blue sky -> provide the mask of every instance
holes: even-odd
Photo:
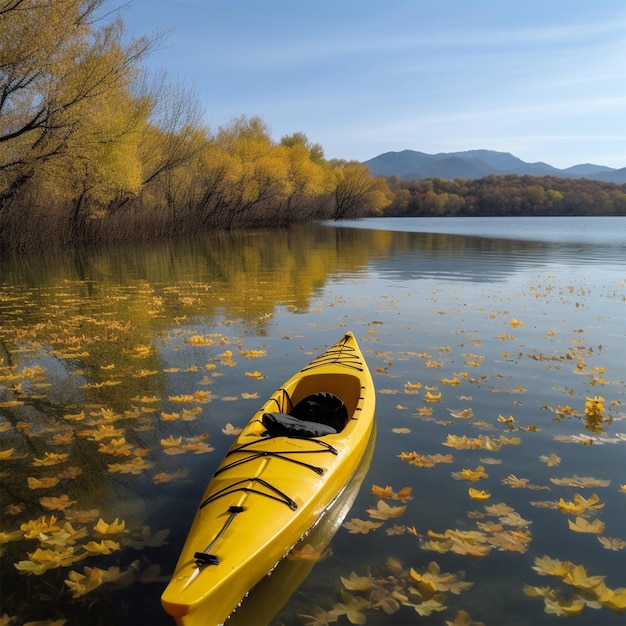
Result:
[[[510,152],[528,162],[543,161],[560,168],[587,162],[619,168],[626,166],[626,2],[622,0],[523,0],[216,0],[135,0],[121,12],[129,33],[137,36],[166,30],[170,35],[148,61],[150,69],[164,69],[171,80],[193,88],[204,110],[205,123],[213,130],[239,115],[259,116],[266,122],[274,139],[299,131],[323,147],[327,158],[366,160],[384,152],[409,149],[432,153],[485,148]],[[107,0],[114,7],[122,2]]]

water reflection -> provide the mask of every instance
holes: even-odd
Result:
[[[360,274],[372,267],[393,279],[429,278],[483,282],[503,280],[522,269],[560,263],[565,267],[577,265],[582,260],[592,263],[610,263],[624,267],[626,262],[622,247],[568,242],[522,241],[443,233],[426,233],[310,225],[283,231],[265,231],[222,233],[182,241],[113,247],[102,250],[74,250],[62,255],[27,258],[16,257],[1,261],[0,284],[20,289],[41,290],[62,280],[77,283],[68,287],[79,296],[94,297],[105,295],[106,285],[125,286],[144,281],[157,293],[160,286],[187,281],[197,287],[220,289],[220,296],[214,307],[229,313],[268,312],[276,305],[306,306],[309,299],[334,277]],[[45,293],[41,293],[41,305],[45,306]]]
[[[557,503],[596,493],[604,507],[593,513],[604,525],[608,545],[624,540],[624,494],[620,492],[624,453],[623,311],[625,262],[620,246],[372,230],[312,225],[287,231],[222,234],[163,244],[80,251],[38,259],[14,258],[0,261],[0,490],[3,610],[20,622],[66,617],[70,623],[166,624],[158,599],[178,554],[204,486],[231,441],[232,428],[242,425],[276,386],[347,327],[362,339],[377,388],[378,441],[367,484],[356,500],[350,517],[368,519],[368,510],[377,508],[368,483],[414,490],[404,516],[365,536],[341,528],[333,541],[333,557],[323,561],[285,608],[283,623],[294,623],[315,604],[329,610],[340,599],[341,579],[379,567],[391,556],[423,573],[432,560],[449,572],[466,571],[473,591],[448,598],[448,612],[432,616],[454,621],[458,608],[487,623],[555,623],[559,618],[544,613],[544,599],[524,597],[523,586],[552,584],[531,569],[535,559],[546,555],[584,565],[587,572],[605,576],[608,588],[623,586],[623,551],[605,549],[593,534],[572,532]],[[465,484],[450,475],[481,466],[489,476],[476,485],[532,522],[529,552],[523,555],[494,547],[485,558],[427,552],[409,526],[422,536],[452,529],[475,529],[483,503],[472,503]],[[34,574],[20,573],[13,564],[32,560],[41,539],[23,537],[22,524],[40,524],[42,532],[82,555],[85,543],[108,539],[94,530],[100,518],[107,524],[123,519],[125,531],[107,538],[120,544],[119,550]],[[114,578],[77,598],[65,582],[71,570],[84,575],[94,565]],[[419,619],[406,605],[390,616],[375,608],[364,609],[369,622],[392,624]],[[620,617],[609,610],[587,608],[570,623],[619,623]],[[409,465],[398,456],[413,451],[427,459],[452,453],[454,462],[425,468]],[[52,516],[87,535],[81,539],[45,527]],[[495,449],[452,449],[446,444],[463,438]],[[604,396],[603,406],[585,410],[587,397]],[[501,435],[521,443],[499,447]]]

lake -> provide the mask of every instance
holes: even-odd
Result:
[[[0,624],[171,624],[159,602],[207,482],[239,429],[278,385],[351,329],[369,361],[377,392],[377,437],[369,458],[341,504],[249,598],[231,620],[235,624],[495,624],[623,624],[626,601],[626,391],[626,218],[384,218],[272,231],[222,233],[180,241],[0,260],[0,492],[2,567]]]

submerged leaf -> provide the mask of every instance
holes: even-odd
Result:
[[[367,591],[372,588],[373,583],[373,579],[371,575],[365,576],[359,576],[353,571],[352,571],[349,578],[340,577],[343,584],[345,588],[351,591]]]
[[[375,522],[367,520],[362,520],[357,518],[353,518],[348,521],[343,523],[342,526],[347,529],[352,534],[366,534],[382,526],[382,522]]]
[[[295,549],[290,552],[287,557],[290,560],[295,560],[315,562],[321,561],[334,553],[331,548],[321,544],[317,547],[307,543],[299,549]]]
[[[463,610],[459,610],[454,620],[455,621],[445,621],[446,626],[485,626],[485,622],[479,622],[472,620],[470,616],[467,612]]]

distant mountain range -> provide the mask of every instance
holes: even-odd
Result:
[[[390,176],[394,175],[406,180],[420,180],[432,177],[439,177],[449,179],[460,178],[477,179],[493,174],[500,175],[507,174],[541,176],[554,176],[572,178],[584,178],[626,184],[626,168],[616,169],[604,166],[591,164],[581,164],[564,169],[560,169],[543,162],[528,163],[509,153],[487,150],[473,150],[460,152],[431,154],[410,150],[404,150],[399,152],[389,152],[381,154],[363,163],[368,166],[373,176]]]

